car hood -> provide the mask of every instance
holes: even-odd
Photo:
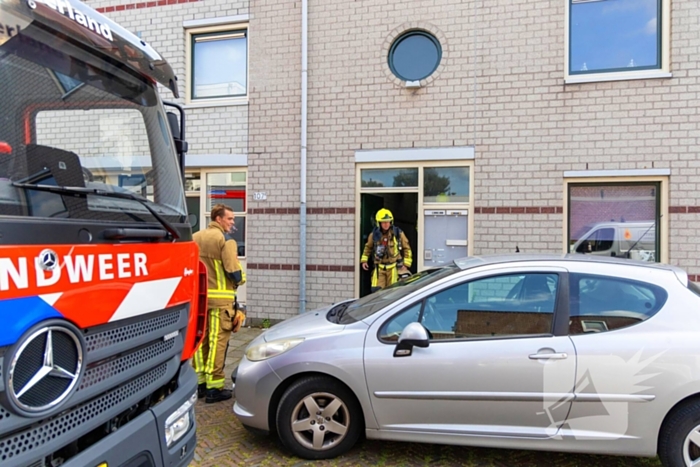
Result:
[[[344,325],[332,323],[326,319],[327,312],[335,305],[330,305],[325,307],[305,313],[278,323],[266,331],[262,336],[266,342],[281,339],[296,337],[308,337],[316,335],[341,332],[346,327]]]

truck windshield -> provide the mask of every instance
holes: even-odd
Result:
[[[125,67],[94,55],[57,35],[36,28],[15,36],[0,44],[0,110],[0,215],[25,216],[126,223],[151,222],[184,222],[186,213],[179,168],[170,132],[155,85]],[[65,191],[30,189],[31,185],[81,188],[84,194],[80,197]],[[129,194],[134,196],[97,196],[89,191]]]

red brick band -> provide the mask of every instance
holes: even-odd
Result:
[[[669,208],[669,212],[672,213],[700,213],[700,206],[670,206]]]
[[[297,264],[287,264],[265,263],[250,263],[246,265],[246,269],[267,270],[290,270],[299,271],[301,267]],[[354,272],[354,266],[323,265],[306,265],[306,271],[319,271],[342,272]]]
[[[689,280],[693,282],[700,282],[700,275],[689,275]]]
[[[547,206],[539,207],[523,207],[506,206],[502,207],[474,207],[475,214],[559,214],[563,213],[563,207],[551,207]]]
[[[298,207],[296,208],[252,208],[248,209],[248,214],[293,214],[298,215],[300,211]],[[330,208],[307,208],[307,214],[313,215],[322,214],[355,214],[355,208],[336,208],[332,207]]]
[[[108,13],[117,11],[121,11],[138,9],[151,8],[155,7],[179,4],[199,2],[204,0],[155,0],[157,1],[138,2],[121,5],[95,8],[96,11],[102,13]]]

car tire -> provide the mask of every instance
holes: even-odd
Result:
[[[664,467],[685,467],[700,459],[700,401],[692,401],[680,406],[673,411],[663,425],[659,439],[659,447],[658,454]]]
[[[329,377],[317,376],[309,376],[296,381],[286,390],[281,399],[277,410],[276,423],[277,433],[284,447],[299,457],[312,460],[333,458],[346,452],[354,446],[361,434],[364,423],[361,409],[354,394],[340,382]]]

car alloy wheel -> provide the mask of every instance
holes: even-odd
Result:
[[[351,390],[346,386],[333,378],[321,376],[308,376],[292,383],[282,396],[277,411],[276,426],[279,437],[283,445],[297,456],[313,460],[332,458],[346,452],[357,442],[364,427],[361,407]]]
[[[700,467],[700,401],[691,399],[673,409],[664,422],[659,438],[659,447],[658,454],[664,467]]]
[[[347,434],[350,416],[347,406],[337,397],[328,393],[314,393],[301,400],[293,410],[291,418],[292,429],[295,439],[302,445],[309,449],[318,450],[327,450],[339,444]]]
[[[688,434],[685,439],[683,447],[683,454],[685,463],[687,467],[700,466],[700,425],[693,428]]]

